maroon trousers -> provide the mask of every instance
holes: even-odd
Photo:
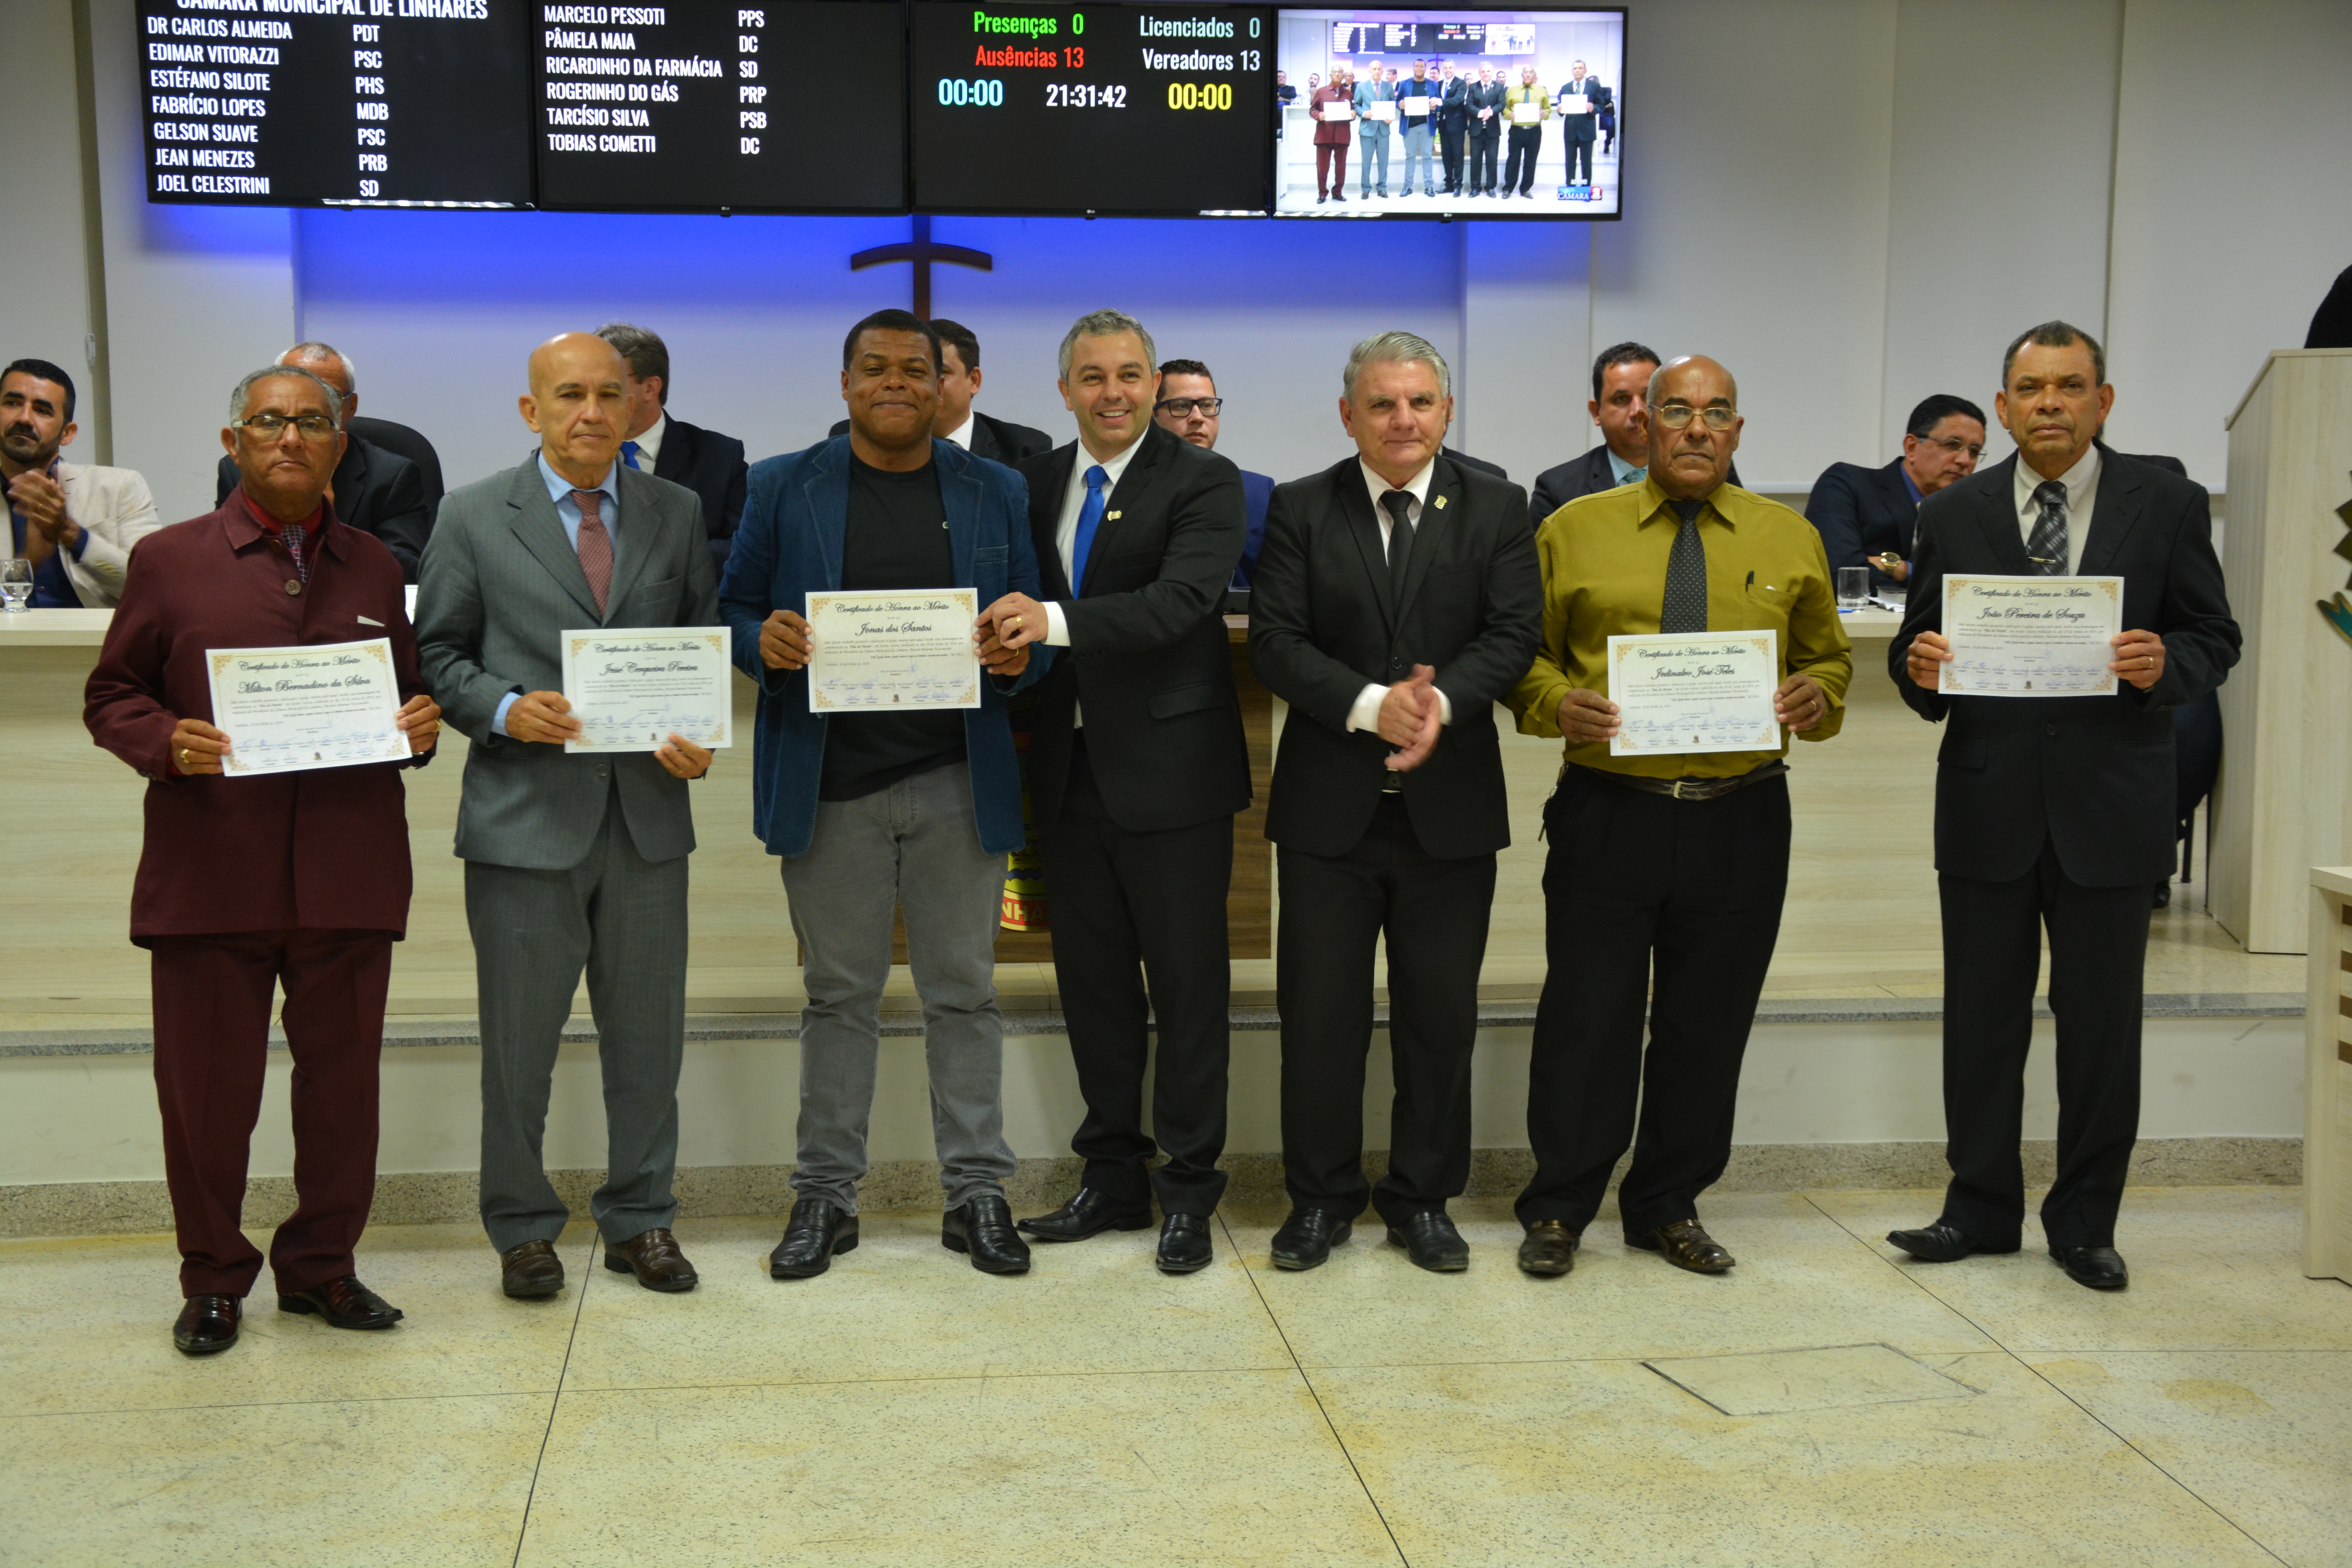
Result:
[[[1342,194],[1346,181],[1349,144],[1317,143],[1316,149],[1318,197],[1328,194]],[[1336,178],[1332,178],[1332,170],[1336,163]]]
[[[290,1087],[298,1207],[276,1231],[269,1259],[280,1292],[304,1291],[355,1271],[354,1249],[372,1205],[378,1132],[378,1069],[394,936],[390,932],[293,930],[211,936],[168,936],[151,939],[155,1073],[162,1117],[167,1180],[174,1212],[184,1294],[247,1295],[264,1260],[239,1226],[250,1141],[263,1096],[272,994],[282,981],[285,993],[282,1018],[294,1062]]]

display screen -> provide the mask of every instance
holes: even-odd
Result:
[[[1268,139],[1274,118],[1274,12],[1267,8],[1218,5],[997,5],[916,0],[910,8],[909,63],[912,194],[916,211],[1127,215],[1257,215],[1268,211]]]
[[[549,207],[897,212],[905,210],[904,19],[898,5],[822,0],[741,7],[703,0],[646,6],[541,4],[539,34],[538,173],[540,204]]]
[[[1284,217],[1381,216],[1608,219],[1622,214],[1624,13],[1621,10],[1415,10],[1286,9],[1279,13],[1280,116],[1276,153],[1274,212]]]
[[[531,202],[529,98],[530,27],[539,6],[520,0],[373,0],[331,7],[248,0],[139,0],[149,200],[269,205],[517,206]]]

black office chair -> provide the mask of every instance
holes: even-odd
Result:
[[[399,423],[355,415],[349,423],[351,433],[415,463],[420,471],[428,518],[436,518],[445,490],[441,467],[436,449],[422,433]]]

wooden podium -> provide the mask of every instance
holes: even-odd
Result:
[[[2224,724],[2223,762],[2210,815],[2209,868],[2211,913],[2251,952],[2297,953],[2307,951],[2311,868],[2352,862],[2352,638],[2338,630],[2326,612],[2347,613],[2336,595],[2352,584],[2352,349],[2273,352],[2231,419],[2223,562],[2230,601],[2244,634],[2243,657],[2219,692]]]

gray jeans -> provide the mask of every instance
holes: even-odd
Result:
[[[877,1075],[880,1002],[890,971],[893,907],[903,910],[909,964],[923,1010],[935,1146],[950,1207],[1002,1192],[1015,1162],[1002,1131],[1002,1019],[993,987],[994,951],[1006,858],[983,852],[977,837],[968,764],[927,772],[856,801],[819,802],[810,849],[782,863],[793,925],[804,952],[803,978],[809,1000],[801,1018],[801,1097],[794,1190],[856,1212],[856,1185],[867,1171],[866,1143]]]

